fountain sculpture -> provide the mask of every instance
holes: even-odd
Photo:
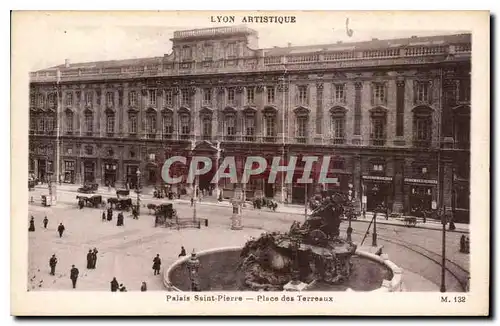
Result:
[[[284,233],[275,232],[262,234],[259,238],[248,241],[241,252],[239,267],[245,274],[244,284],[249,290],[260,291],[281,291],[288,282],[309,283],[315,281],[324,282],[330,284],[339,284],[345,282],[351,274],[352,265],[351,257],[356,251],[356,245],[348,239],[339,238],[339,228],[344,211],[344,207],[348,206],[348,199],[344,194],[335,193],[323,200],[302,225],[298,222],[294,222],[288,232]]]

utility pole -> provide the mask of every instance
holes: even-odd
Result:
[[[373,222],[373,227],[372,242],[372,246],[377,246],[377,234],[376,225],[378,209],[376,209],[374,213]]]
[[[445,277],[446,266],[445,268],[446,260],[446,211],[446,207],[444,207],[442,211],[441,221],[442,223],[442,254],[441,279],[441,283],[440,292],[446,292]]]

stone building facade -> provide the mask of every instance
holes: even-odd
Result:
[[[134,187],[140,170],[141,185],[158,185],[162,183],[161,168],[165,159],[174,155],[207,155],[213,158],[213,171],[198,180],[200,188],[207,187],[221,159],[226,156],[236,156],[238,169],[242,171],[245,158],[251,155],[282,156],[285,164],[289,155],[332,155],[328,174],[338,178],[338,184],[308,186],[308,194],[326,188],[352,192],[362,208],[370,210],[381,202],[387,203],[392,211],[418,214],[419,207],[430,208],[441,203],[455,211],[458,219],[467,221],[469,212],[471,34],[463,34],[334,44],[262,49],[257,47],[257,32],[245,27],[224,27],[174,32],[172,53],[161,57],[73,64],[68,61],[63,65],[30,73],[30,172],[42,180],[56,173],[56,146],[60,149],[59,179],[68,183],[94,182],[122,187],[127,183]],[[306,190],[303,184],[287,184],[279,174],[276,183],[267,184],[265,173],[244,186],[247,198],[260,194],[289,202],[303,203]],[[225,190],[223,195],[230,196],[234,185],[223,179],[217,187]],[[179,175],[187,174],[184,166],[175,166],[173,173]],[[297,174],[300,178],[301,167],[298,162]]]

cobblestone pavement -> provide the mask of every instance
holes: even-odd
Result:
[[[81,271],[77,286],[77,290],[100,290],[109,291],[109,283],[114,276],[130,290],[139,290],[142,281],[147,281],[149,290],[165,290],[160,276],[153,276],[152,259],[158,252],[162,259],[162,269],[166,268],[176,260],[182,244],[188,252],[218,247],[243,245],[250,237],[259,235],[266,230],[286,231],[293,220],[303,221],[304,217],[298,214],[275,213],[264,210],[255,210],[250,207],[244,209],[243,214],[244,229],[240,231],[230,231],[230,222],[231,208],[217,205],[197,205],[197,217],[210,219],[208,228],[174,230],[154,227],[154,217],[147,214],[147,209],[142,209],[140,219],[135,221],[125,212],[125,226],[116,227],[116,219],[110,222],[101,222],[102,210],[90,208],[76,209],[75,193],[68,191],[58,191],[59,200],[56,206],[47,208],[36,202],[29,205],[29,213],[35,217],[36,232],[29,232],[29,290],[71,290],[71,282],[69,276],[70,265],[75,264]],[[379,244],[384,245],[384,252],[389,253],[389,258],[406,271],[404,275],[405,288],[409,291],[435,291],[439,290],[440,266],[417,252],[419,247],[440,255],[441,245],[441,232],[434,230],[377,224],[377,232],[379,236]],[[469,256],[457,252],[461,233],[447,232],[447,258],[464,269],[469,271]],[[369,224],[353,220],[352,225],[354,231],[353,240],[360,244]],[[93,270],[86,270],[86,252],[95,247],[99,250],[97,268]],[[189,204],[175,203],[175,207],[181,217],[192,217],[192,209]],[[49,276],[48,260],[54,252],[59,258],[55,276]],[[459,290],[458,281],[448,272],[446,278],[448,288]],[[66,231],[61,239],[57,234],[56,229],[60,221],[66,226]],[[48,230],[43,229],[42,220],[46,214],[49,219]],[[30,194],[39,198],[44,189],[38,189]],[[371,232],[366,238],[364,245],[371,244]],[[400,246],[390,240],[404,241],[406,246]],[[343,233],[347,227],[347,222],[343,222],[340,227]]]

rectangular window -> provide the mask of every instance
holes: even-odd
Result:
[[[48,95],[48,106],[51,108],[55,107],[55,94],[52,93]]]
[[[131,107],[137,106],[137,93],[136,91],[133,91],[129,92],[129,106],[133,106]]]
[[[335,85],[334,98],[335,102],[342,103],[346,102],[345,101],[345,85],[343,84],[337,84]]]
[[[235,117],[233,116],[227,116],[226,119],[226,135],[229,136],[233,136],[236,134],[235,125]]]
[[[427,82],[417,82],[416,93],[417,101],[419,102],[423,102],[427,103],[429,99],[429,83]]]
[[[421,141],[427,141],[431,139],[430,119],[426,118],[417,118],[415,124],[416,122],[416,140]]]
[[[181,55],[182,61],[190,61],[192,59],[191,48],[188,46],[184,46],[182,49]]]
[[[333,169],[342,170],[344,169],[344,161],[342,160],[333,160],[331,165]]]
[[[42,107],[43,106],[44,98],[43,94],[38,94],[37,97],[37,105],[38,107]]]
[[[212,60],[213,56],[213,46],[210,44],[205,44],[204,49],[204,60]]]
[[[93,132],[93,115],[91,114],[86,114],[85,117],[85,128],[86,132],[90,132],[89,133]]]
[[[85,95],[85,101],[86,105],[92,105],[93,101],[93,94],[90,92],[86,92]]]
[[[114,115],[110,115],[112,114],[108,115],[107,114],[106,121],[106,132],[109,133],[114,133],[114,125],[115,119]]]
[[[210,118],[208,117],[204,117],[202,121],[202,135],[206,138],[210,138],[211,136],[212,122]]]
[[[382,164],[373,164],[372,167],[372,171],[375,172],[384,172],[384,165]]]
[[[171,90],[165,90],[165,105],[170,106],[172,106],[173,102],[173,95]]]
[[[36,102],[36,99],[35,94],[30,94],[30,107],[34,107]]]
[[[30,115],[29,122],[30,120],[30,131],[32,131],[36,130],[36,120],[35,116]]]
[[[212,97],[212,90],[209,88],[203,90],[203,105],[209,106],[211,105]]]
[[[181,93],[182,93],[182,105],[189,106],[190,106],[190,99],[191,97],[188,89],[183,89]]]
[[[118,104],[119,106],[123,106],[123,92],[124,91],[120,90],[118,92]]]
[[[307,133],[307,118],[305,117],[297,117],[297,137],[306,137]]]
[[[267,86],[267,103],[274,103],[275,101],[275,88],[273,86],[269,86],[268,88]]]
[[[233,104],[235,100],[235,89],[233,88],[228,88],[227,91],[227,96],[228,104]]]
[[[275,123],[276,125],[275,116],[273,115],[267,115],[265,118],[265,133],[267,137],[275,137],[276,135],[276,128]]]
[[[180,118],[181,122],[181,134],[185,135],[189,135],[190,133],[190,119],[189,115],[184,114],[183,116],[182,114]]]
[[[46,125],[45,127],[47,132],[52,132],[55,128],[55,120],[53,116],[47,116],[46,119]]]
[[[307,86],[298,86],[298,103],[301,104],[307,104],[308,102],[307,90]]]
[[[169,116],[163,116],[163,133],[166,134],[172,134],[173,132],[173,120],[171,115],[167,115]]]
[[[246,136],[254,136],[255,132],[255,118],[253,117],[247,116],[245,119],[245,132]]]
[[[38,120],[38,132],[40,133],[44,133],[45,131],[45,121],[43,117],[39,117]]]
[[[106,102],[107,106],[113,106],[114,102],[114,93],[112,92],[107,92],[106,95]]]
[[[156,115],[150,114],[148,114],[146,118],[146,132],[149,134],[155,134],[156,132]]]
[[[385,89],[385,85],[381,83],[375,83],[373,86],[373,91],[374,105],[386,104],[385,103],[386,98]]]
[[[156,106],[157,100],[157,94],[156,90],[149,90],[148,95],[149,105]]]
[[[73,130],[73,113],[67,113],[66,116],[66,131],[68,132],[72,132]]]
[[[372,139],[379,140],[385,139],[385,119],[381,118],[372,118]]]
[[[332,118],[332,134],[335,139],[344,139],[345,135],[345,119],[342,117],[336,117]]]
[[[73,104],[73,94],[71,93],[66,93],[66,105],[68,106],[72,106]]]
[[[75,162],[73,161],[66,161],[64,162],[65,164],[65,171],[73,171],[75,168]]]
[[[133,114],[129,116],[129,133],[135,134],[136,132],[137,134],[137,116],[134,114]]]
[[[254,103],[255,95],[255,91],[254,87],[247,87],[247,103],[251,104]]]

